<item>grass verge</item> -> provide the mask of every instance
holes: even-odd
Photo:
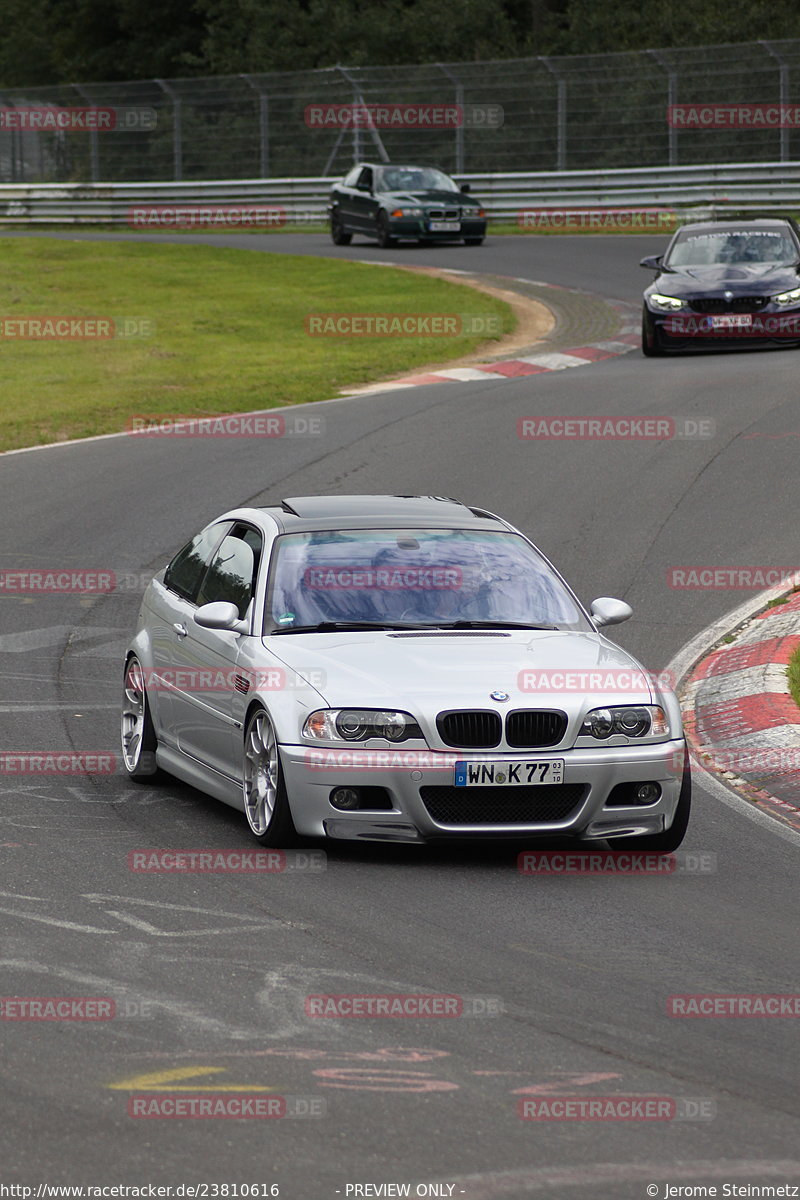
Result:
[[[0,294],[0,450],[121,430],[132,416],[196,416],[249,411],[330,398],[342,387],[362,385],[429,363],[463,357],[488,342],[486,335],[332,337],[307,335],[306,319],[310,314],[343,313],[472,315],[492,318],[501,336],[513,330],[516,321],[508,305],[475,289],[436,278],[371,265],[196,245],[76,242],[45,239],[8,238],[0,241],[4,264]],[[107,318],[116,323],[138,318],[149,332],[100,340],[46,340],[13,336],[21,317]]]

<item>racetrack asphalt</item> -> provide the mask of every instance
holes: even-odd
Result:
[[[270,875],[140,875],[127,869],[128,851],[145,848],[251,849],[240,815],[176,782],[139,789],[119,777],[69,778],[3,778],[0,826],[3,996],[113,996],[130,1015],[99,1023],[2,1022],[2,1182],[279,1184],[281,1197],[320,1200],[364,1183],[453,1184],[453,1196],[666,1197],[666,1184],[800,1185],[797,1022],[780,1017],[679,1019],[666,1015],[671,994],[789,994],[796,990],[797,931],[792,897],[800,842],[725,806],[700,785],[686,842],[687,870],[672,875],[521,877],[511,848],[416,848],[328,843],[326,872]],[[66,566],[136,573],[156,570],[197,528],[229,507],[319,491],[448,494],[502,513],[523,529],[553,560],[583,599],[616,594],[632,604],[635,618],[610,634],[654,670],[662,667],[699,631],[743,600],[740,592],[672,587],[675,568],[701,565],[786,567],[796,563],[800,411],[794,350],[644,360],[637,352],[574,371],[410,389],[308,407],[326,423],[320,436],[294,439],[110,439],[4,456],[0,471],[4,525],[0,568]],[[142,593],[133,586],[103,597],[3,597],[0,692],[5,750],[116,750],[121,657]],[[636,305],[647,279],[637,259],[663,249],[663,238],[489,238],[483,247],[382,250],[364,243],[336,249],[321,235],[185,235],[180,238],[255,250],[422,263],[558,284]],[[179,1086],[205,1092],[209,1084],[324,1099],[325,1117],[270,1121],[139,1120],[126,1115],[129,1094]],[[504,1014],[484,1018],[325,1020],[305,1017],[303,997],[323,993],[435,992],[498,999]],[[704,1101],[707,1119],[672,1121],[522,1121],[516,1104],[534,1096],[652,1095]],[[711,436],[653,441],[520,441],[520,417],[664,417],[710,422]]]

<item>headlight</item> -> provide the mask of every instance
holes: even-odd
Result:
[[[586,715],[579,736],[589,736],[599,740],[604,740],[616,734],[620,734],[630,738],[662,737],[669,734],[669,723],[665,711],[659,706],[628,706],[613,708],[602,708],[593,710]]]
[[[422,739],[422,731],[413,717],[408,713],[390,710],[345,709],[341,710],[317,710],[306,719],[303,728],[303,736],[310,739],[355,742],[375,738],[381,738],[393,742],[400,742],[413,738]]]
[[[423,214],[423,210],[419,208],[399,208],[392,211],[391,214],[392,218],[413,217],[421,217]]]
[[[676,311],[685,307],[685,302],[681,299],[656,293],[651,293],[648,298],[648,301],[653,307],[662,311]]]
[[[800,288],[796,288],[779,294],[773,297],[774,302],[781,305],[788,305],[800,302]]]

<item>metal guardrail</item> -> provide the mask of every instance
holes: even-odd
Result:
[[[800,163],[768,162],[762,163],[561,172],[467,174],[456,176],[458,182],[468,182],[493,221],[517,221],[522,210],[534,208],[566,209],[632,207],[723,212],[727,209],[792,211],[800,209]],[[138,183],[0,184],[0,225],[52,225],[105,224],[147,228],[133,223],[132,212],[136,207],[235,206],[274,206],[284,211],[287,223],[311,223],[324,219],[332,179],[324,177],[300,178]]]

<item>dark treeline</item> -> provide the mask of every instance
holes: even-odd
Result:
[[[0,87],[21,87],[83,81],[107,81],[292,70],[350,65],[477,60],[545,55],[567,55],[800,37],[800,6],[787,0],[577,0],[156,0],[0,0]]]

